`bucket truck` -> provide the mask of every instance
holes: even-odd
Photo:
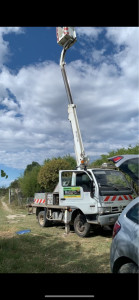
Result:
[[[31,207],[36,208],[36,216],[40,225],[41,226],[46,227],[58,222],[65,223],[65,228],[67,234],[70,229],[70,225],[72,224],[77,235],[81,237],[85,237],[88,236],[91,226],[98,226],[113,225],[122,211],[134,197],[134,192],[124,176],[120,171],[114,169],[98,168],[88,168],[88,159],[85,153],[78,120],[76,110],[76,105],[74,104],[69,84],[66,73],[64,60],[66,52],[76,41],[76,35],[74,27],[58,27],[56,32],[57,34],[57,43],[63,47],[60,59],[60,66],[67,94],[69,104],[68,105],[68,118],[71,124],[74,139],[74,143],[77,166],[76,170],[59,170],[59,182],[58,184],[52,193],[36,193],[34,197],[34,202]]]

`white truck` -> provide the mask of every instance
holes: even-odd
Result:
[[[63,170],[59,171],[59,181],[53,193],[36,193],[34,197],[34,202],[32,206],[36,211],[36,216],[41,227],[49,226],[53,223],[58,222],[65,223],[65,229],[67,234],[70,230],[70,225],[73,225],[77,235],[81,237],[86,237],[89,233],[91,225],[98,225],[102,226],[109,225],[113,225],[122,211],[134,197],[134,191],[127,181],[123,174],[119,171],[114,169],[98,168],[90,169],[87,167],[88,163],[88,158],[86,157],[83,144],[80,130],[76,110],[76,106],[73,101],[66,73],[65,68],[65,63],[64,59],[67,49],[73,45],[76,41],[76,34],[73,27],[57,27],[57,41],[63,48],[61,53],[60,64],[62,74],[69,102],[68,107],[68,118],[71,124],[74,140],[75,152],[77,164],[77,168],[74,170]]]

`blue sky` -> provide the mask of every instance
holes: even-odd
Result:
[[[42,164],[44,160],[48,158],[70,154],[74,156],[74,150],[73,139],[67,113],[67,98],[59,65],[60,56],[62,48],[56,42],[56,27],[0,27],[0,169],[4,169],[9,176],[8,179],[0,178],[0,186],[7,185],[13,180],[21,175],[28,164],[36,161]],[[138,122],[139,76],[138,72],[139,68],[139,27],[76,27],[77,41],[67,52],[66,57],[66,68],[74,101],[77,105],[77,112],[86,154],[90,156],[91,161],[112,150],[131,145],[134,146],[138,141]]]

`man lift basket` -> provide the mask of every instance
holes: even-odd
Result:
[[[68,44],[68,48],[72,46],[76,41],[76,33],[74,27],[57,27],[56,30],[57,39],[57,43],[62,46],[64,46],[67,41]],[[69,42],[70,40],[70,44]]]

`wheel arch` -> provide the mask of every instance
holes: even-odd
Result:
[[[44,207],[37,207],[36,210],[36,216],[37,218],[40,211],[44,211],[45,210]]]
[[[135,262],[129,258],[124,256],[123,256],[119,258],[115,261],[113,268],[113,273],[118,273],[119,270],[121,266],[127,263],[134,263],[135,265]]]
[[[78,214],[80,214],[84,215],[82,211],[79,209],[78,208],[74,209],[74,211],[72,212],[71,221],[72,225],[73,224],[75,219]]]

